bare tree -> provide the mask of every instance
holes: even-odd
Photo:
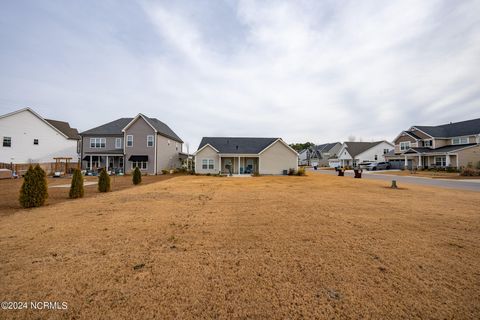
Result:
[[[356,137],[354,135],[350,135],[348,138],[348,141],[351,142],[355,142],[356,141]]]

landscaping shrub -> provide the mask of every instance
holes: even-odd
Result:
[[[480,161],[478,161],[476,167],[476,169],[480,170]]]
[[[480,176],[480,170],[467,167],[468,168],[463,168],[460,174],[462,176]]]
[[[134,185],[136,185],[140,184],[142,179],[141,174],[141,173],[138,167],[136,167],[133,172],[133,174],[132,181]]]
[[[78,169],[74,169],[73,171],[73,175],[71,183],[71,186],[69,194],[69,198],[73,199],[78,198],[82,198],[84,195],[84,180],[80,170]]]
[[[299,167],[299,168],[296,174],[299,176],[304,176],[306,175],[305,168],[303,167]]]
[[[101,192],[108,192],[111,190],[110,183],[110,178],[107,173],[104,167],[102,169],[99,176],[98,185],[98,191]]]
[[[289,176],[295,175],[296,174],[296,170],[293,168],[289,168],[288,173]]]
[[[165,175],[169,173],[169,170],[163,169],[161,170],[162,174],[164,174]]]
[[[37,164],[34,169],[32,166],[30,166],[24,177],[24,181],[21,188],[20,192],[19,201],[23,208],[38,207],[43,205],[48,197],[47,183],[45,171]]]

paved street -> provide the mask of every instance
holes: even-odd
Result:
[[[395,179],[400,187],[402,182],[412,184],[432,186],[454,189],[459,189],[475,191],[480,191],[480,179],[470,180],[457,180],[441,179],[437,179],[418,177],[398,176],[394,175],[373,173],[368,171],[364,170],[362,175],[362,179],[368,179],[390,181]],[[309,168],[309,171],[321,174],[338,175],[334,170],[319,170],[315,171]],[[346,171],[345,176],[349,177],[353,177],[353,171]]]

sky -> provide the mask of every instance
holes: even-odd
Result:
[[[29,106],[44,117],[67,121],[81,132],[121,117],[135,117],[139,112],[167,123],[195,152],[202,136],[242,136],[281,137],[288,143],[310,141],[317,143],[344,141],[353,136],[362,141],[392,140],[402,131],[413,125],[435,125],[480,117],[480,1],[346,1],[342,0],[308,1],[224,1],[216,0],[164,1],[94,0],[74,1],[53,0],[45,1],[5,0],[0,2],[0,115]]]

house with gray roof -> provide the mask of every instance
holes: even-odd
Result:
[[[338,155],[329,159],[329,166],[334,167],[357,167],[362,163],[382,161],[385,161],[385,154],[389,153],[394,147],[392,143],[381,140],[383,141],[369,142],[344,142],[338,153]]]
[[[386,157],[394,167],[403,168],[403,167],[412,168],[450,167],[459,168],[477,164],[480,160],[480,118],[435,126],[413,126],[406,130],[401,132],[394,140],[395,148],[393,152],[389,153]]]
[[[186,155],[182,154],[183,141],[170,127],[158,119],[148,117],[139,113],[135,118],[121,118],[85,131],[80,134],[82,138],[82,145],[81,156],[83,169],[95,171],[101,168],[105,168],[110,171],[130,173],[136,166],[145,174],[159,174],[162,170],[180,167],[182,158]]]
[[[280,138],[229,137],[203,137],[195,154],[195,172],[203,174],[251,174],[256,173],[270,175],[280,175],[291,169],[298,170],[298,153]]]
[[[329,165],[328,160],[333,157],[335,157],[342,146],[342,143],[338,142],[333,143],[327,143],[314,146],[306,149],[304,149],[299,152],[299,165],[314,166],[325,167]]]

